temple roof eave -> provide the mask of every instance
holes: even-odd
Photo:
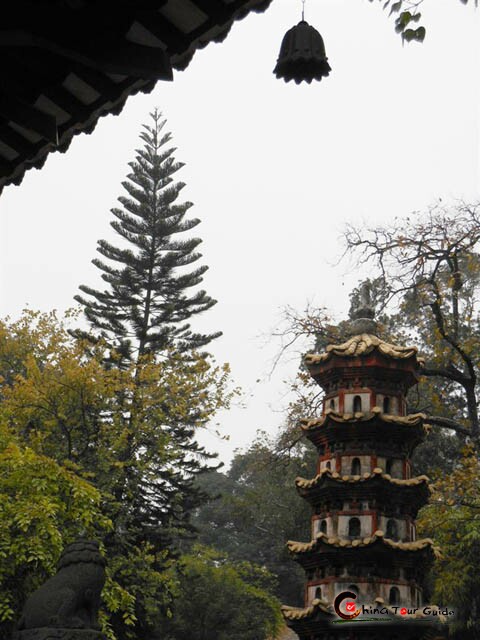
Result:
[[[6,184],[20,184],[27,170],[33,167],[40,169],[52,151],[65,152],[77,133],[91,133],[101,116],[120,113],[129,97],[139,92],[150,93],[158,80],[172,79],[172,69],[184,70],[196,52],[211,43],[222,41],[236,21],[253,12],[264,12],[272,0],[182,1],[150,0],[146,2],[87,2],[83,1],[37,2],[18,0],[2,3],[2,111],[0,115],[0,192]]]
[[[287,546],[290,552],[297,555],[308,554],[314,552],[322,545],[328,548],[360,548],[371,547],[374,545],[382,545],[395,551],[406,552],[415,552],[430,549],[436,557],[440,557],[440,551],[431,538],[426,538],[409,542],[399,542],[385,537],[383,531],[378,530],[371,536],[351,540],[327,535],[320,531],[314,540],[307,542],[288,541]]]
[[[319,614],[324,616],[328,620],[333,617],[333,611],[331,605],[319,599],[314,599],[310,606],[303,608],[293,607],[286,605],[281,605],[281,611],[284,618],[290,621],[312,618]]]
[[[300,477],[295,478],[295,484],[298,490],[302,490],[305,492],[326,482],[331,481],[338,483],[350,484],[357,483],[367,483],[371,481],[382,481],[386,483],[400,487],[408,487],[424,485],[428,485],[429,479],[426,475],[423,475],[408,479],[400,479],[394,478],[389,474],[385,473],[378,467],[371,473],[366,473],[362,476],[358,475],[342,475],[329,469],[324,469],[312,479],[307,479]]]
[[[406,360],[413,357],[420,364],[424,361],[417,357],[418,350],[414,347],[404,347],[391,344],[384,341],[374,335],[364,333],[362,334],[353,336],[343,343],[338,345],[332,344],[327,346],[325,352],[318,354],[306,354],[304,361],[307,367],[325,363],[335,355],[338,356],[352,358],[369,354],[376,350],[383,356],[396,360]]]
[[[359,422],[370,422],[375,420],[386,424],[406,426],[419,426],[423,427],[425,431],[429,431],[429,426],[423,422],[427,419],[427,415],[423,413],[417,413],[401,416],[383,413],[380,407],[376,406],[369,412],[343,413],[339,413],[332,409],[327,409],[324,416],[319,418],[303,419],[299,422],[301,429],[306,432],[322,427],[332,422],[338,424],[351,424]]]

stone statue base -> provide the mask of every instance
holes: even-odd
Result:
[[[92,629],[64,628],[59,628],[39,627],[41,628],[28,629],[17,631],[12,634],[12,640],[105,640],[105,636],[99,631]]]

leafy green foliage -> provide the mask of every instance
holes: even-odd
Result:
[[[386,0],[383,5],[383,10],[389,10],[389,16],[396,15],[395,22],[395,31],[400,34],[403,40],[409,42],[414,41],[423,42],[426,32],[425,28],[422,25],[414,29],[413,25],[417,23],[421,20],[421,14],[418,8],[422,4],[423,0],[400,0],[393,2]]]
[[[287,539],[309,539],[310,508],[296,493],[294,481],[299,474],[310,478],[314,473],[316,456],[313,451],[306,455],[293,453],[289,460],[276,452],[274,443],[269,442],[265,434],[259,434],[256,442],[244,453],[237,453],[227,474],[213,473],[199,478],[202,488],[217,498],[200,509],[194,523],[199,528],[199,540],[204,544],[213,546],[228,553],[231,559],[252,561],[265,567],[279,580],[275,593],[285,603],[301,605],[303,601],[304,572],[293,563],[286,547]]]
[[[225,554],[208,548],[195,546],[191,553],[182,558],[180,569],[180,593],[175,605],[174,615],[165,622],[159,634],[166,640],[263,640],[274,637],[281,626],[280,603],[266,590],[272,588],[272,577],[267,570],[247,562],[231,562]]]
[[[433,573],[434,589],[434,599],[456,610],[456,614],[452,630],[458,633],[458,638],[473,638],[480,622],[480,577],[477,570],[480,546],[480,464],[478,453],[470,446],[466,446],[454,469],[450,474],[439,474],[435,481],[433,495],[429,505],[422,510],[418,523],[419,533],[433,537],[442,549],[442,557],[437,560]]]
[[[12,623],[17,617],[26,596],[54,571],[56,562],[64,545],[81,535],[103,537],[112,527],[111,521],[102,513],[100,492],[73,471],[21,444],[16,436],[7,428],[5,419],[1,415],[0,420],[0,637],[10,637]]]
[[[403,41],[409,42],[414,41],[421,42],[425,39],[426,31],[425,27],[420,25],[416,26],[421,21],[422,15],[419,9],[425,0],[397,0],[392,2],[392,0],[381,0],[383,4],[383,9],[388,11],[390,16],[395,15],[395,31],[401,35]],[[459,0],[464,4],[468,4],[468,0]],[[475,0],[475,6],[478,6],[478,0]],[[374,0],[370,0],[372,3]]]
[[[195,477],[204,467],[202,460],[210,457],[195,441],[196,430],[205,426],[218,408],[229,406],[228,368],[216,368],[204,359],[193,354],[186,359],[177,354],[165,353],[161,363],[148,356],[123,368],[105,367],[105,346],[73,339],[54,313],[42,314],[28,311],[17,322],[0,322],[0,387],[2,417],[20,444],[71,473],[80,482],[94,484],[101,499],[101,514],[114,525],[104,538],[109,568],[106,602],[105,627],[118,638],[139,636],[155,626],[157,618],[168,611],[175,591],[175,579],[171,572],[173,542],[191,532],[190,513],[203,500],[203,492],[194,484]],[[97,514],[92,501],[92,518]]]
[[[179,582],[174,568],[176,563],[168,549],[161,549],[146,541],[131,544],[121,552],[110,553],[108,572],[113,587],[110,591],[110,597],[104,592],[103,596],[107,606],[108,616],[104,616],[107,629],[111,638],[125,637],[130,638],[144,637],[150,635],[153,631],[166,617],[170,616],[174,600],[178,596]]]

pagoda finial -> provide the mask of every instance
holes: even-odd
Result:
[[[374,306],[372,302],[371,282],[368,280],[362,282],[358,288],[358,295],[353,297],[352,298],[349,314],[350,319],[368,318],[373,320],[375,313]]]
[[[357,289],[351,294],[351,304],[349,312],[348,335],[354,335],[366,333],[376,335],[378,330],[377,324],[374,319],[375,313],[374,304],[372,300],[372,286],[370,280],[367,279],[361,283]]]

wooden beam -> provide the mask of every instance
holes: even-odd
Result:
[[[43,113],[34,107],[10,95],[0,94],[0,115],[4,117],[7,121],[12,121],[26,128],[34,131],[50,142],[58,145],[58,137],[57,126],[55,117]]]
[[[28,140],[5,123],[0,126],[0,139],[18,152],[20,156],[24,157],[31,153],[33,149],[33,143]]]
[[[189,34],[192,42],[196,39],[202,37],[210,29],[225,23],[232,21],[232,16],[239,10],[244,9],[245,4],[245,0],[234,0],[227,5],[223,5],[228,8],[228,19],[220,23],[213,17],[206,23],[205,23]],[[200,7],[202,2],[210,3],[214,1],[212,0],[194,0]],[[259,11],[255,8],[252,8],[251,11]],[[265,4],[269,4],[267,0],[265,0]],[[263,2],[259,5],[262,6]]]
[[[220,0],[195,0],[195,3],[202,11],[208,15],[210,22],[219,25],[221,25],[227,22],[231,19],[231,12],[228,5]]]
[[[15,169],[17,164],[17,161],[13,162],[13,163],[3,159],[0,159],[0,176],[7,176],[12,173]],[[0,193],[2,188],[0,184]]]
[[[182,53],[191,45],[191,38],[185,34],[159,13],[152,14],[147,12],[142,14],[137,17],[137,21],[142,24],[142,26],[153,34],[167,46],[169,54]]]
[[[102,98],[111,101],[117,100],[120,91],[125,82],[117,83],[113,82],[107,75],[101,72],[85,66],[79,63],[72,62],[69,69],[77,76],[101,95]]]
[[[135,11],[130,7],[119,7],[113,11],[104,7],[89,6],[75,10],[64,6],[48,6],[42,3],[37,4],[23,0],[17,4],[10,5],[3,15],[0,27],[0,47],[13,47],[24,50],[36,47],[41,51],[47,51],[67,60],[74,60],[86,66],[108,73],[126,75],[142,78],[172,79],[172,71],[169,59],[164,50],[139,43],[130,42],[126,37],[139,12],[154,16],[158,15],[155,10]]]
[[[117,49],[106,46],[104,51],[99,50],[92,54],[92,59],[95,55],[95,66],[109,73],[116,73],[139,78],[154,79],[173,80],[173,74],[168,55],[162,49],[144,46],[124,41]]]

